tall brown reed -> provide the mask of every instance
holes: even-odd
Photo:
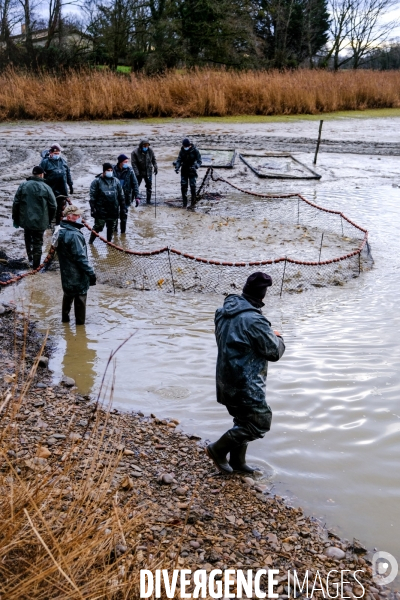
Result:
[[[277,115],[316,114],[326,112],[400,107],[400,71],[378,72],[369,70],[332,72],[313,70],[301,70],[293,72],[235,72],[204,70],[179,73],[171,72],[161,76],[149,77],[133,74],[128,76],[106,71],[90,71],[72,72],[61,75],[19,73],[11,70],[0,75],[0,119],[72,120],[126,118],[223,116],[238,115]]]
[[[141,532],[151,522],[152,516],[149,506],[134,494],[121,498],[115,484],[116,471],[123,455],[118,438],[107,440],[106,433],[110,418],[109,407],[103,410],[104,399],[93,406],[90,435],[77,437],[65,430],[66,438],[61,457],[60,452],[47,460],[40,456],[41,444],[30,439],[28,447],[36,456],[18,462],[21,468],[17,467],[14,461],[20,435],[29,435],[29,428],[21,426],[20,416],[29,405],[27,398],[37,370],[40,356],[45,346],[46,338],[40,352],[30,369],[24,369],[26,346],[24,342],[20,353],[15,353],[16,374],[10,380],[11,385],[0,397],[0,598],[17,600],[84,599],[128,599],[138,597],[139,568],[151,568],[161,564],[167,568],[173,564],[166,557],[167,545],[161,552],[147,558],[139,548]],[[57,417],[71,408],[59,406]],[[110,363],[115,353],[110,356]]]

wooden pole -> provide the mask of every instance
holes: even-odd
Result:
[[[323,124],[323,120],[320,120],[319,131],[316,149],[313,164],[316,165],[317,163],[317,157],[320,145],[322,129]]]

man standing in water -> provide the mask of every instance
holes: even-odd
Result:
[[[189,183],[190,184],[191,196],[191,201],[190,208],[194,208],[196,201],[196,191],[197,169],[201,166],[202,162],[201,155],[198,149],[192,144],[188,138],[182,140],[182,146],[177,160],[174,164],[176,173],[181,169],[181,190],[183,203],[183,207],[187,207],[188,198],[187,195]]]
[[[56,200],[51,189],[43,180],[44,172],[40,166],[35,166],[30,177],[23,183],[19,187],[15,195],[12,210],[13,224],[15,228],[23,227],[24,231],[25,245],[28,259],[35,271],[40,266],[43,242],[44,232],[49,226],[56,213]]]
[[[217,401],[225,406],[233,418],[234,426],[215,442],[208,445],[205,451],[222,473],[229,474],[234,472],[252,474],[255,470],[246,464],[246,450],[249,442],[262,437],[270,430],[272,413],[265,396],[268,361],[275,362],[281,358],[285,350],[284,341],[278,332],[272,330],[270,322],[262,315],[261,308],[265,305],[262,301],[268,288],[273,284],[270,275],[258,271],[248,277],[241,296],[235,294],[227,295],[222,308],[217,309],[215,316],[215,332],[218,349],[216,376]],[[226,457],[230,453],[229,463]]]
[[[91,215],[95,220],[93,227],[93,231],[89,239],[89,244],[93,244],[96,237],[94,232],[101,233],[106,225],[107,241],[111,242],[113,234],[116,229],[118,218],[126,224],[127,216],[127,210],[125,204],[125,197],[119,179],[114,176],[113,164],[109,163],[103,163],[103,172],[94,179],[90,187],[90,197]]]
[[[52,189],[57,201],[56,225],[60,224],[62,213],[66,205],[66,200],[68,196],[68,188],[70,194],[73,194],[73,182],[71,176],[69,167],[66,161],[61,155],[61,148],[59,144],[53,144],[50,148],[48,156],[45,156],[41,162],[40,166],[44,169],[46,182]]]
[[[139,147],[131,152],[131,163],[138,182],[139,187],[143,179],[145,181],[146,189],[146,200],[147,204],[151,204],[152,186],[152,178],[153,170],[156,177],[158,170],[157,163],[153,149],[150,146],[149,139],[145,138],[140,141]]]
[[[87,291],[92,286],[96,284],[96,276],[93,269],[88,262],[86,241],[81,231],[83,225],[81,216],[83,212],[73,205],[69,205],[64,211],[57,240],[57,251],[59,259],[62,286],[64,291],[62,306],[62,322],[66,323],[70,321],[69,314],[73,303],[74,308],[76,324],[79,325],[85,324]]]

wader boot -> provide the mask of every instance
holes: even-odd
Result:
[[[205,450],[207,455],[212,459],[215,465],[221,473],[228,474],[232,474],[233,471],[227,460],[227,455],[231,448],[235,443],[231,435],[230,431],[227,431],[221,438],[215,442],[208,445]]]
[[[111,222],[112,223],[106,222],[106,231],[107,233],[106,238],[108,242],[111,242],[112,240],[113,235],[114,231],[114,224],[115,223]]]
[[[127,221],[125,220],[126,221],[121,220],[120,223],[120,232],[121,234],[125,234],[126,232],[126,225]]]
[[[69,295],[64,293],[62,304],[62,322],[67,324],[70,320],[69,314],[73,303],[74,305],[75,319],[77,325],[81,325],[85,324],[86,310],[86,303],[87,295]]]
[[[187,207],[188,198],[187,196],[188,188],[187,184],[186,186],[182,185],[181,187],[182,199],[183,203],[183,207]]]
[[[231,449],[230,453],[230,457],[229,464],[234,472],[247,474],[252,475],[256,470],[246,464],[246,455],[248,444],[244,443]]]
[[[146,189],[146,202],[147,204],[151,204],[151,200],[152,190]]]
[[[196,194],[191,193],[191,202],[189,208],[192,210],[194,210],[196,203],[197,197],[196,199]]]
[[[96,237],[95,233],[91,232],[91,234],[89,240],[89,244],[93,244],[94,240],[95,242]]]
[[[33,254],[33,258],[32,259],[33,263],[32,265],[32,269],[35,270],[40,266],[41,262],[41,254]]]

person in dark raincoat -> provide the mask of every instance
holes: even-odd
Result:
[[[188,198],[187,195],[189,183],[190,184],[191,196],[191,201],[190,208],[194,208],[196,201],[196,191],[197,169],[201,166],[202,162],[201,155],[198,149],[192,144],[188,138],[184,138],[182,145],[177,161],[174,163],[176,174],[181,170],[181,190],[183,203],[183,207],[187,207]]]
[[[92,267],[88,262],[86,241],[81,231],[83,225],[81,217],[82,211],[73,205],[69,205],[64,211],[57,240],[57,251],[59,259],[62,286],[64,294],[62,304],[62,322],[66,323],[70,321],[70,311],[73,303],[74,308],[76,324],[81,325],[85,323],[87,294],[89,287],[96,284],[96,276]]]
[[[65,159],[61,154],[61,148],[59,144],[53,144],[43,158],[40,164],[45,173],[45,181],[52,189],[57,201],[56,225],[59,225],[61,220],[63,210],[66,206],[66,201],[69,194],[73,195],[73,183],[69,167]]]
[[[125,198],[125,206],[129,208],[134,198],[137,207],[139,203],[138,195],[139,197],[139,188],[136,176],[132,168],[129,163],[129,159],[126,155],[122,154],[118,156],[117,163],[113,168],[114,176],[119,180],[123,190]],[[126,233],[126,224],[127,220],[122,220],[121,218],[120,227],[121,234]]]
[[[145,138],[140,141],[138,148],[132,151],[131,156],[131,161],[132,167],[137,178],[139,187],[143,179],[145,181],[146,189],[146,200],[147,204],[151,204],[152,188],[152,177],[153,171],[156,177],[158,170],[157,163],[153,149],[150,146],[149,139]]]
[[[268,287],[273,284],[270,276],[261,272],[256,272],[249,276],[241,296],[233,294],[227,296],[222,308],[217,309],[215,316],[215,332],[218,349],[216,376],[217,401],[225,406],[233,418],[234,426],[215,442],[208,445],[206,451],[219,470],[226,474],[236,472],[252,474],[255,470],[246,464],[246,450],[249,442],[262,437],[270,430],[272,415],[271,407],[267,404],[265,394],[268,362],[276,362],[281,358],[285,350],[285,344],[279,333],[272,330],[270,322],[262,315],[261,309],[264,305],[262,301]],[[230,454],[229,463],[226,457]]]
[[[119,180],[114,176],[113,165],[110,163],[103,163],[103,173],[97,176],[90,185],[90,196],[91,216],[95,219],[93,231],[100,233],[106,225],[107,235],[107,241],[111,242],[113,233],[116,229],[118,218],[122,221],[127,221],[127,210],[125,204],[125,197]],[[88,243],[92,245],[97,236],[92,232]]]
[[[51,189],[43,179],[44,172],[41,167],[37,166],[33,168],[32,175],[23,183],[19,187],[15,195],[13,203],[12,212],[13,224],[15,228],[20,227],[24,229],[24,235],[25,243],[28,259],[32,264],[33,269],[37,269],[41,263],[41,258],[44,232],[49,226],[56,213],[56,199]]]

